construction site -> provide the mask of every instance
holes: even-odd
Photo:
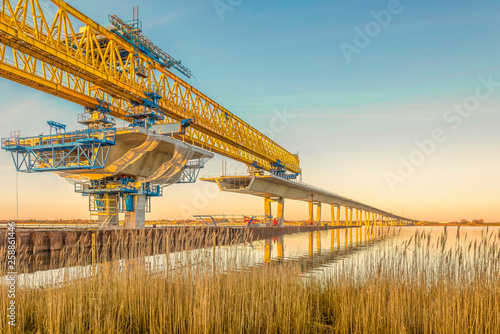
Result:
[[[22,137],[14,131],[2,140],[2,149],[10,153],[17,171],[27,173],[54,172],[74,185],[74,191],[88,197],[90,214],[98,229],[120,228],[133,229],[145,228],[146,212],[151,212],[151,198],[162,196],[165,187],[177,183],[195,183],[201,170],[216,154],[248,165],[248,176],[224,176],[201,180],[217,183],[221,191],[236,192],[263,198],[264,210],[259,214],[261,224],[256,224],[257,218],[242,219],[243,226],[257,225],[282,227],[285,214],[285,199],[309,202],[309,224],[320,223],[322,204],[332,206],[332,225],[340,225],[340,211],[345,208],[344,226],[353,223],[353,209],[357,214],[356,225],[410,224],[415,221],[300,182],[301,167],[299,158],[190,85],[191,71],[144,35],[138,7],[134,7],[132,20],[124,20],[115,15],[109,15],[109,25],[100,25],[77,9],[62,1],[52,0],[58,9],[56,14],[47,14],[37,1],[19,1],[16,6],[9,1],[2,1],[0,32],[1,53],[0,76],[7,79],[82,106],[86,111],[78,116],[78,121],[86,129],[73,131],[55,120],[47,120],[50,133]],[[197,217],[206,225],[218,226],[213,217]],[[271,208],[272,202],[277,203],[277,212],[273,215]]]
[[[481,75],[476,93],[463,100],[461,113],[449,108],[443,114],[431,111],[465,90],[457,71],[474,56],[463,51],[468,56],[455,64],[447,84],[439,84],[445,76],[443,59],[459,60],[456,50],[469,34],[456,33],[461,36],[441,58],[434,53],[449,37],[441,41],[426,29],[443,20],[478,25],[482,18],[450,17],[457,8],[444,7],[445,14],[429,21],[439,3],[410,3],[421,11],[402,10],[408,4],[392,3],[376,11],[361,3],[212,1],[206,2],[143,2],[140,7],[122,8],[124,3],[68,0],[0,0],[0,92],[2,96],[0,182],[4,184],[0,209],[0,333],[493,333],[499,331],[500,228],[490,222],[495,212],[490,188],[498,175],[498,160],[483,157],[493,138],[488,129],[495,112],[477,112],[457,135],[470,101],[485,101],[500,84]],[[485,120],[476,139],[467,136],[473,118]],[[280,119],[298,118],[294,124],[276,127]],[[334,56],[328,49],[333,39],[339,42]],[[468,152],[459,140],[469,140],[474,148]],[[365,8],[371,16],[359,29]],[[286,117],[270,108],[281,104]],[[403,26],[401,38],[394,32],[399,24]]]

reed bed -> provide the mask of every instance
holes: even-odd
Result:
[[[225,247],[215,235],[217,248],[207,242],[206,236],[186,235],[183,242],[191,251],[178,251],[166,239],[150,240],[143,235],[132,245],[127,238],[115,252],[97,255],[100,265],[97,270],[85,266],[62,283],[37,287],[19,287],[17,294],[17,325],[14,330],[2,318],[0,325],[1,333],[307,333],[500,333],[500,232],[485,230],[480,239],[466,241],[464,235],[448,236],[446,228],[439,238],[433,239],[427,231],[418,231],[408,241],[375,243],[370,251],[333,264],[318,274],[306,275],[295,261],[285,261],[278,265],[253,266],[247,248],[232,245],[241,244],[242,240],[225,240]],[[6,310],[8,300],[5,285],[0,285],[0,310]],[[80,261],[78,253],[64,255],[68,264],[77,265]],[[156,255],[149,256],[152,248],[157,250]]]

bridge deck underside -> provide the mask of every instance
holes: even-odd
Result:
[[[311,202],[321,203],[347,207],[383,215],[395,219],[410,220],[353,200],[322,189],[305,184],[287,180],[273,175],[267,175],[265,176],[227,176],[202,179],[203,181],[214,182],[218,184],[219,188],[223,191],[233,192],[252,195],[267,198],[280,198]]]
[[[164,171],[165,173],[170,165],[178,165],[179,169],[185,165],[188,160],[209,159],[213,157],[213,153],[178,140],[171,137],[157,134],[140,127],[134,128],[129,128],[117,129],[116,138],[116,145],[111,146],[108,156],[107,162],[103,169],[93,171],[83,170],[74,170],[63,173],[65,177],[81,177],[89,179],[100,179],[107,176],[118,175],[116,174],[147,178]]]

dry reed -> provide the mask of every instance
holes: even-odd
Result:
[[[388,244],[356,257],[334,264],[323,272],[306,278],[297,263],[284,261],[281,265],[246,266],[250,254],[241,247],[219,246],[215,254],[203,236],[192,234],[180,235],[184,246],[190,246],[191,251],[178,252],[163,239],[151,240],[142,235],[139,240],[134,240],[139,247],[131,247],[130,240],[121,240],[122,247],[98,260],[107,264],[99,267],[97,276],[90,278],[88,266],[62,284],[34,288],[20,287],[17,296],[17,326],[15,330],[8,326],[4,316],[0,321],[0,332],[6,333],[296,333],[500,333],[500,233],[485,231],[481,238],[464,244],[463,237],[456,235],[463,242],[453,241],[446,231],[435,241],[424,231],[416,232],[411,239],[401,244]],[[6,285],[0,285],[0,302],[2,313],[8,303]],[[145,258],[144,250],[153,248],[169,256],[158,255]],[[78,264],[78,253],[64,254],[67,263]],[[242,240],[226,240],[227,244],[236,243]]]

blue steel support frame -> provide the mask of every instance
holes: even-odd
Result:
[[[2,149],[10,152],[17,170],[23,172],[39,172],[65,170],[88,169],[94,169],[103,168],[107,160],[110,146],[116,145],[116,129],[112,128],[105,129],[90,129],[66,133],[60,133],[21,138],[6,138],[2,139]]]
[[[182,171],[181,178],[176,182],[181,184],[185,183],[195,183],[199,175],[201,169],[204,168],[205,163],[210,159],[199,159],[196,161],[189,161],[186,165]]]

